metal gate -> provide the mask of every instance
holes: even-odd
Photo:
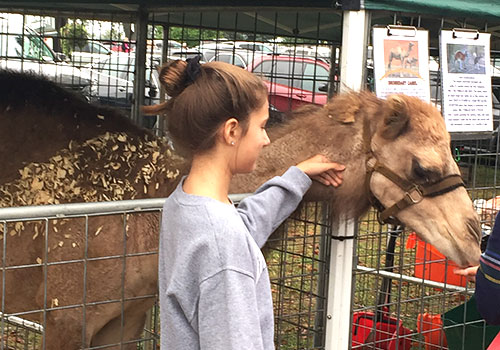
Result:
[[[41,269],[43,278],[40,286],[44,291],[40,296],[39,307],[14,309],[2,302],[2,326],[0,331],[1,347],[7,349],[37,349],[46,345],[42,336],[47,326],[46,321],[50,314],[59,311],[67,312],[83,309],[80,319],[72,320],[81,331],[77,336],[84,341],[89,320],[85,318],[85,310],[97,305],[111,307],[115,304],[120,305],[122,316],[126,313],[127,303],[140,299],[157,298],[156,294],[126,296],[125,291],[130,288],[125,278],[125,263],[133,258],[157,255],[157,244],[152,244],[152,249],[147,251],[133,251],[125,249],[130,236],[145,234],[139,231],[133,232],[127,228],[135,217],[142,215],[161,215],[162,199],[126,201],[12,208],[0,209],[0,213],[3,236],[2,273],[3,297],[13,293],[25,303],[28,296],[26,290],[12,291],[13,288],[23,288],[24,284],[8,278],[8,274],[16,270]],[[282,225],[267,245],[266,256],[269,267],[275,311],[276,342],[283,349],[316,349],[324,347],[324,327],[326,295],[325,280],[328,272],[326,266],[329,256],[328,246],[329,228],[328,205],[319,203],[307,203]],[[89,246],[96,233],[103,236],[113,234],[105,229],[100,232],[91,230],[93,218],[101,218],[110,221],[117,217],[123,239],[122,253],[96,257],[89,255],[86,248],[82,257],[51,261],[43,256],[33,262],[24,264],[12,264],[7,249],[8,243],[17,233],[16,228],[36,223],[40,225],[38,233],[45,243],[46,253],[62,248],[64,244],[72,244],[74,249]],[[65,289],[59,290],[59,299],[50,293],[51,281],[47,279],[47,269],[81,263],[87,274],[82,275],[82,298],[70,303],[64,303]],[[117,260],[125,262],[115,265],[115,273],[124,276],[117,298],[90,299],[92,285],[91,262],[104,261],[112,262]],[[157,349],[159,345],[159,320],[157,302],[153,302],[155,306],[148,315],[146,326],[140,338],[126,341],[122,339],[108,346],[121,346],[137,342],[137,349]],[[60,241],[53,244],[53,227],[60,226],[62,221],[66,221],[66,227],[77,228],[69,222],[78,222],[84,232],[85,241],[77,241],[75,236],[70,236],[75,242]],[[243,196],[231,196],[236,203]],[[124,325],[117,328],[125,331]],[[68,278],[73,284],[74,278]]]

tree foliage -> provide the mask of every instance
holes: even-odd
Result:
[[[61,39],[61,44],[63,53],[69,56],[73,52],[76,47],[82,48],[88,42],[89,35],[85,26],[85,22],[80,20],[70,20],[60,29]]]
[[[115,22],[111,24],[111,29],[107,30],[102,33],[101,38],[103,40],[115,41],[119,41],[123,40],[124,36],[123,30],[121,28],[120,24]]]

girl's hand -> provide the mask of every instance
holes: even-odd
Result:
[[[474,267],[470,267],[462,269],[455,269],[453,272],[458,275],[465,276],[468,280],[475,281],[475,277],[479,266],[472,266]]]
[[[305,173],[312,179],[317,181],[327,186],[330,185],[336,187],[340,186],[343,180],[342,172],[345,170],[345,166],[337,163],[332,162],[324,156],[319,154],[300,163],[296,165],[300,169]]]

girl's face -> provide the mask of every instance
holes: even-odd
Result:
[[[236,148],[236,156],[234,173],[248,173],[254,170],[256,165],[256,162],[262,148],[271,143],[266,131],[265,126],[269,117],[268,108],[269,108],[267,98],[261,108],[255,110],[249,115],[248,124],[248,128],[245,134],[237,141]]]

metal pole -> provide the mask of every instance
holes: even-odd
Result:
[[[351,313],[353,277],[354,241],[357,231],[357,220],[343,217],[337,222],[332,224],[332,235],[328,287],[326,335],[325,342],[325,350],[348,349],[350,345],[351,331]],[[341,50],[340,92],[357,91],[363,89],[365,80],[365,72],[367,45],[370,27],[370,14],[364,10],[357,11],[343,11],[343,20],[342,46]]]
[[[340,87],[340,92],[344,92],[353,90],[356,91],[363,89],[365,80],[365,67],[370,18],[370,14],[362,10],[358,11],[345,11],[343,14],[343,26],[341,54]],[[364,27],[364,31],[359,29]]]
[[[332,44],[331,47],[330,63],[329,82],[328,95],[328,99],[330,99],[334,94],[338,92],[338,87],[336,83],[336,78],[335,80],[337,69],[337,59],[336,52],[337,48],[336,46]]]
[[[353,237],[357,229],[357,220],[347,220],[343,218],[338,225],[332,227],[332,234],[327,301],[327,316],[325,346],[325,350],[348,349],[350,344],[351,322],[351,310],[353,253],[354,241]]]
[[[325,271],[327,271],[326,261],[328,258],[329,248],[328,244],[330,243],[331,227],[327,227],[326,225],[322,225],[321,228],[320,240],[319,267],[318,272],[319,278],[317,292],[318,297],[316,299],[317,306],[316,307],[317,312],[315,318],[315,324],[314,347],[320,348],[324,344],[325,334],[325,306],[327,302],[326,298],[327,290],[326,275]],[[325,203],[321,203],[321,223],[328,223],[330,220],[330,215],[331,207]],[[334,50],[333,45],[331,50]]]
[[[142,126],[143,122],[141,116],[141,107],[144,103],[145,90],[146,58],[147,36],[148,13],[141,8],[138,13],[136,25],[135,62],[134,92],[134,98],[132,110],[132,119],[137,125]]]

